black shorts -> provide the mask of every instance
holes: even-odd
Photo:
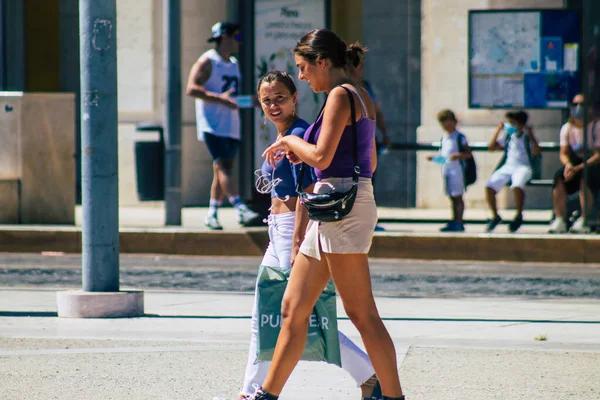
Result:
[[[587,173],[587,183],[590,188],[593,192],[600,190],[600,164],[596,164],[592,166],[588,166]],[[583,170],[568,182],[564,182],[567,194],[570,195],[575,193],[579,191],[583,174]],[[556,182],[559,180],[564,180],[564,174],[565,166],[563,166],[557,170],[554,176],[554,183],[553,187],[556,186]]]
[[[230,160],[234,159],[237,154],[239,147],[240,140],[235,139],[227,137],[221,137],[204,131],[204,140],[214,162],[221,162],[226,160]]]

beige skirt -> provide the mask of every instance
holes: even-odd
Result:
[[[368,178],[359,178],[359,183],[356,200],[350,213],[340,221],[330,222],[309,221],[303,242],[300,248],[300,252],[310,257],[321,259],[320,251],[328,253],[348,254],[353,253],[368,253],[371,246],[374,229],[377,221],[377,211],[374,199],[372,181]],[[314,193],[324,193],[346,191],[352,186],[352,178],[326,178],[316,183]]]

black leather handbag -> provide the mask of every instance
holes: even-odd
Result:
[[[316,221],[329,222],[339,221],[349,214],[353,207],[357,194],[360,169],[358,165],[358,145],[355,109],[353,96],[348,88],[342,86],[347,93],[350,102],[353,142],[353,154],[354,158],[353,181],[352,187],[347,192],[335,192],[320,194],[302,192],[301,184],[303,180],[304,171],[307,166],[304,162],[301,167],[296,189],[299,196],[301,204],[307,209],[309,218]],[[318,127],[316,123],[312,130],[308,141],[311,142],[314,135],[320,125],[320,120]]]

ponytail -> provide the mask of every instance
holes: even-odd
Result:
[[[293,53],[300,56],[313,64],[319,59],[329,59],[332,66],[338,68],[355,67],[361,63],[363,55],[368,50],[358,42],[349,45],[332,31],[325,29],[316,29],[309,32],[297,41]]]
[[[354,68],[358,67],[361,63],[365,52],[369,50],[357,41],[347,46],[346,53],[347,65]]]

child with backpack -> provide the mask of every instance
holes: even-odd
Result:
[[[452,209],[452,220],[445,226],[440,229],[441,232],[462,232],[465,230],[463,221],[464,207],[463,195],[467,186],[475,182],[476,178],[476,169],[473,157],[465,135],[456,130],[457,120],[454,113],[448,109],[438,112],[437,118],[445,133],[441,140],[440,153],[435,156],[428,156],[427,159],[442,165],[442,176],[444,181],[445,193],[450,198]]]
[[[487,233],[492,232],[502,220],[498,213],[496,203],[496,193],[510,181],[513,192],[516,209],[516,215],[509,225],[509,231],[513,233],[519,229],[523,221],[522,213],[524,205],[525,195],[524,188],[534,175],[534,169],[538,168],[536,161],[540,155],[541,150],[531,128],[527,126],[528,114],[523,111],[512,111],[505,114],[506,121],[499,124],[489,143],[489,151],[503,150],[504,154],[494,172],[486,185],[486,196],[489,207],[492,212],[492,217],[487,226]]]

